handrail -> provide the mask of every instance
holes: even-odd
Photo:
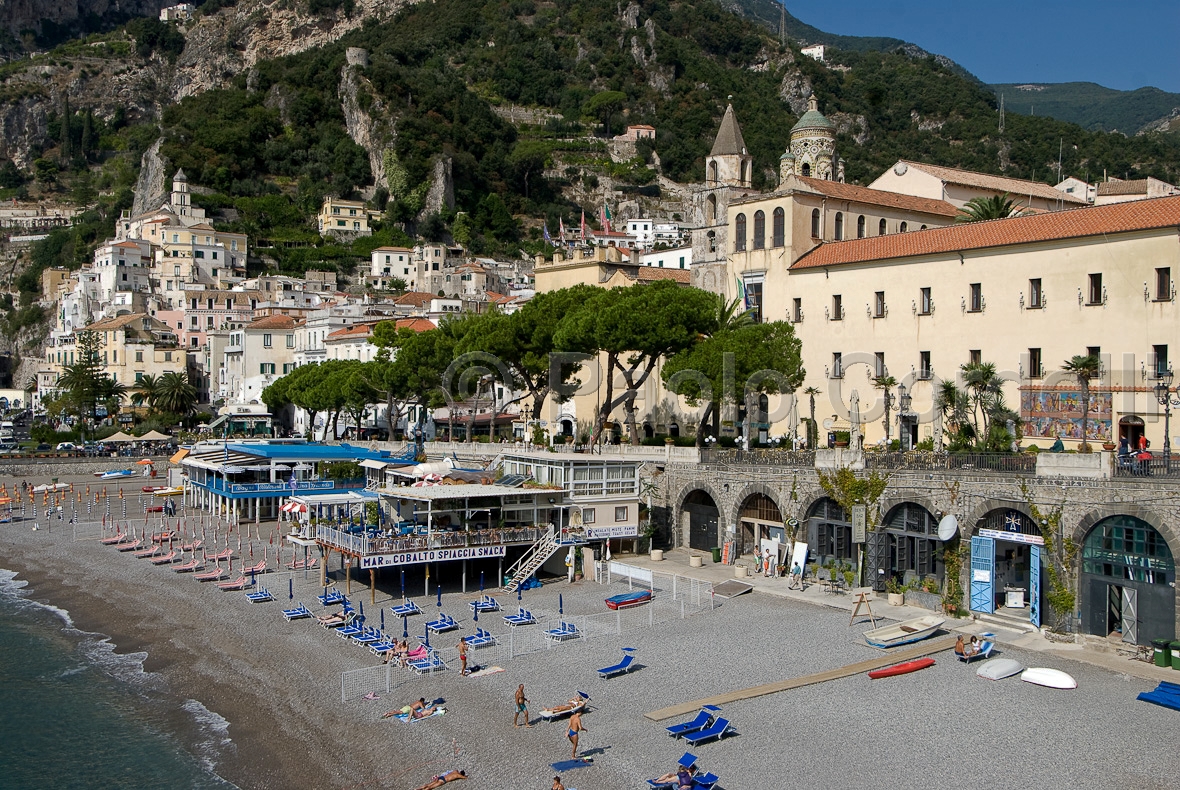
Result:
[[[534,544],[532,549],[524,553],[520,559],[512,566],[508,570],[505,575],[509,578],[514,578],[521,568],[531,560],[538,551],[540,547],[551,543],[556,547],[556,526],[551,524],[545,535],[538,539]]]

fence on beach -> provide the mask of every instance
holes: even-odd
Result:
[[[685,618],[715,608],[719,603],[715,601],[710,583],[673,574],[659,573],[618,563],[600,563],[596,572],[607,596],[617,594],[625,584],[628,590],[643,589],[653,590],[653,599],[642,606],[574,616],[527,606],[537,620],[537,624],[512,628],[503,623],[503,616],[515,612],[514,607],[506,606],[503,612],[489,613],[481,618],[496,637],[496,644],[468,650],[468,664],[485,666],[548,650],[575,650],[589,640],[650,629],[658,624]],[[361,697],[370,692],[388,692],[417,678],[411,669],[396,666],[392,663],[341,672],[341,702]],[[456,644],[462,632],[455,631],[431,636],[432,648],[450,672],[460,666]],[[581,637],[559,640],[548,637],[546,632],[564,625],[574,625]],[[424,634],[412,634],[420,639]],[[484,627],[481,622],[472,625]]]

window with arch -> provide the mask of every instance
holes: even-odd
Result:
[[[884,538],[886,542],[888,569],[893,576],[903,583],[918,577],[932,575],[941,577],[943,569],[940,561],[941,543],[937,539],[937,518],[923,507],[915,503],[903,503],[892,509],[884,520]]]
[[[907,222],[902,221],[899,226],[899,232],[904,233],[908,231],[908,226]]]
[[[922,224],[919,229],[920,230],[925,230],[927,229],[927,225],[923,224]]]
[[[1154,527],[1142,520],[1128,515],[1116,515],[1103,520],[1087,534],[1082,553],[1083,573],[1143,583],[1165,585],[1175,580],[1174,559],[1166,542]]]
[[[715,253],[717,248],[716,235],[715,231],[710,231],[707,233],[707,237],[708,249],[710,253]]]
[[[753,249],[763,249],[765,246],[765,214],[761,209],[755,212],[753,220],[753,241],[752,245]]]
[[[775,209],[773,216],[773,247],[783,247],[785,244],[785,214],[784,209],[780,207]]]
[[[886,235],[886,219],[880,219],[878,227],[878,235]]]
[[[742,161],[740,165],[740,181],[742,184],[746,184],[748,173],[748,162]]]
[[[838,241],[843,239],[843,230],[844,218],[842,212],[836,212],[834,223],[834,239]]]
[[[746,250],[746,217],[744,213],[739,213],[735,218],[735,229],[734,250],[738,252]]]
[[[860,215],[857,221],[857,238],[865,238],[866,234],[866,220],[864,216]]]
[[[709,162],[709,174],[708,179],[714,182],[718,181],[718,165],[716,161]]]
[[[805,177],[810,177],[811,173],[811,167],[809,163],[803,163],[801,167],[801,175]]]
[[[711,194],[707,197],[706,206],[707,221],[712,223],[716,221],[717,215],[717,199],[715,195]]]
[[[811,217],[811,234],[812,238],[820,238],[821,234],[820,215],[819,209],[813,209]]]

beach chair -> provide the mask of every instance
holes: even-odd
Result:
[[[955,654],[957,659],[965,663],[969,664],[974,660],[980,658],[986,659],[990,656],[995,647],[994,638],[995,635],[991,633],[980,634],[982,638],[980,642],[978,651],[969,655]]]
[[[607,679],[614,676],[628,673],[632,668],[634,661],[633,648],[623,648],[624,652],[624,656],[620,662],[614,665],[597,670],[601,679]]]
[[[368,647],[376,656],[382,656],[387,652],[396,648],[396,641],[389,637],[384,637],[383,639],[369,644]]]
[[[713,790],[719,781],[719,777],[711,772],[707,772],[693,777],[693,789],[699,788],[702,790]]]
[[[590,699],[589,695],[579,690],[577,694],[578,703],[572,706],[566,707],[567,703],[551,708],[542,708],[539,715],[547,721],[550,721],[572,715],[585,709],[586,704]]]
[[[330,606],[345,602],[345,596],[335,589],[316,597],[324,606]]]
[[[236,580],[218,583],[218,588],[224,591],[240,591],[249,587],[253,584],[248,576],[243,575]]]
[[[487,595],[483,595],[480,599],[473,601],[469,604],[474,612],[483,613],[495,612],[500,610],[500,606],[496,599]]]
[[[242,573],[246,575],[255,574],[262,574],[268,572],[268,564],[265,559],[258,562],[256,565],[242,568]]]
[[[101,545],[114,545],[123,541],[126,536],[122,531],[113,536],[99,540]]]
[[[436,651],[431,650],[425,658],[409,661],[407,665],[416,673],[420,675],[439,671],[443,671],[447,669],[446,665],[439,656]]]
[[[684,736],[685,741],[693,745],[697,745],[712,740],[720,740],[727,734],[734,731],[729,721],[726,719],[718,717],[707,727],[697,732],[688,734]]]
[[[171,563],[180,555],[174,550],[165,555],[154,557],[150,560],[153,565],[161,565]]]
[[[152,545],[154,546],[133,552],[133,556],[137,558],[148,558],[156,556],[160,554],[162,550],[159,545]]]
[[[695,718],[689,721],[667,727],[666,730],[672,737],[677,738],[687,734],[697,732],[706,728],[711,724],[720,710],[718,707],[710,705],[704,705]]]
[[[659,782],[654,779],[646,780],[646,785],[653,790],[671,790],[677,787],[678,782],[674,779],[668,782]],[[676,762],[680,766],[690,770],[697,764],[697,757],[687,752]]]
[[[201,582],[219,581],[225,578],[227,571],[219,566],[215,566],[214,570],[194,574],[193,578]]]
[[[341,638],[347,640],[364,633],[366,628],[359,622],[360,618],[356,617],[353,624],[347,625],[336,630],[337,635]]]
[[[573,623],[562,621],[559,627],[545,631],[545,637],[553,641],[564,641],[572,639],[580,638],[582,634]]]
[[[203,566],[202,562],[198,559],[195,558],[186,563],[178,564],[173,566],[172,570],[177,573],[193,572],[201,570]]]
[[[385,638],[381,631],[376,628],[366,629],[365,633],[352,637],[352,641],[363,646],[370,645],[384,640]]]
[[[395,616],[411,616],[421,614],[421,609],[411,600],[409,600],[400,605],[392,606],[391,610]]]
[[[519,608],[517,614],[505,616],[502,618],[512,627],[534,624],[537,622],[530,611]]]
[[[267,588],[263,587],[256,591],[247,593],[246,596],[247,600],[252,603],[267,602],[275,600],[274,597]]]
[[[440,614],[439,618],[433,621],[428,622],[425,627],[432,632],[437,633],[441,633],[459,629],[455,620],[445,614]]]
[[[489,632],[481,628],[477,628],[476,634],[471,637],[467,637],[467,643],[470,648],[476,649],[497,644],[496,638]]]
[[[302,603],[295,609],[283,610],[283,615],[287,621],[291,621],[295,619],[310,618],[312,614]]]
[[[229,559],[233,556],[233,549],[227,548],[220,552],[213,554],[207,556],[207,560],[218,562]]]
[[[143,546],[143,542],[140,538],[135,541],[115,544],[115,548],[120,552],[128,552],[140,550]]]

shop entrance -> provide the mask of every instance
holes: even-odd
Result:
[[[1088,534],[1083,546],[1080,599],[1082,624],[1086,632],[1132,644],[1147,645],[1154,639],[1175,639],[1175,574],[1173,556],[1165,540],[1150,524],[1132,516],[1120,515],[1101,520]]]
[[[716,546],[720,545],[718,532],[719,512],[715,502],[709,494],[701,490],[695,490],[685,499],[681,511],[682,527],[688,527],[689,548],[707,551]]]
[[[1121,417],[1118,425],[1119,439],[1126,439],[1131,448],[1137,448],[1140,436],[1144,434],[1144,420],[1140,417],[1133,415]]]
[[[1028,621],[1039,628],[1041,624],[1042,550],[1044,539],[1034,521],[1020,511],[999,509],[991,511],[979,521],[971,545],[970,606],[971,611],[1000,615]]]
[[[762,552],[762,540],[779,540],[785,547],[786,539],[783,517],[777,504],[767,496],[761,493],[752,495],[743,503],[739,516],[740,524],[738,554],[747,554],[757,551]]]

